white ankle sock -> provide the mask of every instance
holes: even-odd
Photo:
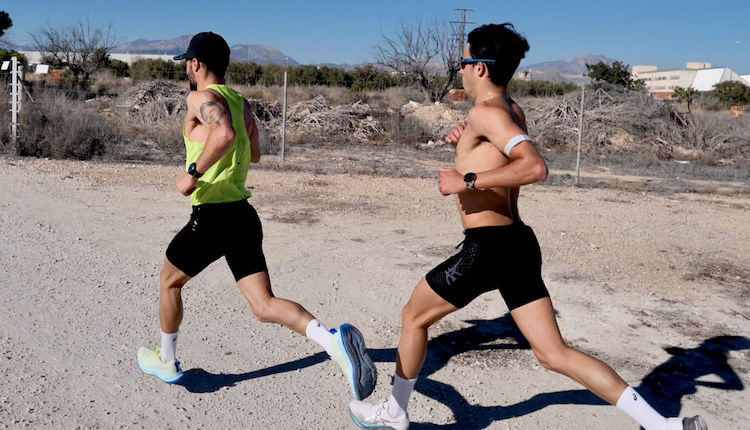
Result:
[[[667,423],[667,419],[654,410],[632,387],[628,387],[621,396],[616,405],[618,409],[624,412],[637,422],[646,430],[668,430]]]
[[[308,338],[313,340],[326,350],[329,356],[331,356],[333,352],[333,337],[328,328],[315,318],[306,326],[306,335]]]
[[[410,396],[412,392],[417,379],[406,379],[401,377],[395,373],[393,383],[393,390],[388,402],[388,413],[393,417],[398,417],[406,415]]]
[[[161,358],[163,363],[169,363],[175,361],[176,357],[176,349],[178,333],[177,332],[169,334],[161,332]]]

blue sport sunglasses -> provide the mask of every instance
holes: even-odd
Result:
[[[489,59],[485,59],[465,58],[461,60],[461,69],[465,68],[467,64],[483,63],[494,64],[496,60]]]

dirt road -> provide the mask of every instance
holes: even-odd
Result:
[[[172,188],[178,167],[0,158],[0,297],[0,428],[99,429],[354,429],[345,409],[351,394],[337,367],[311,342],[280,327],[256,322],[223,260],[213,265],[185,288],[185,321],[181,329],[178,354],[188,375],[183,385],[169,386],[138,371],[135,356],[138,346],[158,346],[158,274],[166,245],[189,218],[189,201]],[[562,332],[571,345],[605,360],[665,414],[703,415],[713,430],[747,428],[750,412],[750,309],[750,200],[746,184],[701,184],[732,191],[715,194],[656,194],[638,189],[578,189],[538,185],[522,190],[521,215],[536,230],[545,258],[544,275],[555,304]],[[364,333],[381,375],[373,401],[388,397],[399,331],[400,311],[420,276],[451,254],[463,235],[452,201],[439,195],[436,180],[255,170],[247,177],[264,227],[264,246],[276,294],[299,302],[331,327],[350,321]],[[606,406],[575,383],[541,368],[518,334],[498,293],[489,293],[432,329],[429,355],[410,408],[414,429],[638,429],[637,425],[613,407]]]

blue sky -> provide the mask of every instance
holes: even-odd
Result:
[[[469,20],[480,24],[510,22],[529,39],[531,49],[522,65],[547,61],[562,60],[587,53],[604,55],[631,65],[657,65],[661,69],[684,67],[688,61],[710,62],[715,65],[730,66],[733,60],[735,71],[750,75],[750,0],[690,0],[684,1],[642,0],[620,1],[572,0],[568,1],[534,0],[510,2],[480,0],[466,1],[423,0],[337,1],[252,1],[226,0],[219,2],[186,0],[178,2],[146,0],[78,0],[74,1],[23,0],[4,4],[0,9],[10,13],[13,25],[7,36],[14,44],[30,43],[28,33],[47,25],[63,27],[87,20],[93,25],[104,27],[111,21],[121,41],[170,39],[183,34],[211,30],[223,35],[229,44],[260,44],[273,46],[301,63],[360,63],[372,60],[372,47],[381,40],[381,31],[392,35],[401,21],[429,20],[437,17],[454,21],[460,17],[454,8],[477,9],[468,15]]]

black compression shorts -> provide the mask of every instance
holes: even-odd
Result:
[[[245,200],[229,203],[205,204],[194,206],[190,221],[173,239],[166,252],[167,259],[175,266],[189,276],[194,277],[207,267],[211,263],[224,256],[237,282],[248,275],[268,271],[262,248],[262,229],[260,220],[254,208]]]
[[[436,293],[448,302],[459,308],[464,307],[480,295],[491,290],[499,290],[510,310],[517,308],[549,295],[541,276],[541,251],[533,229],[520,222],[511,225],[474,228],[465,231],[465,238],[461,251],[436,267],[426,275],[427,282]]]

